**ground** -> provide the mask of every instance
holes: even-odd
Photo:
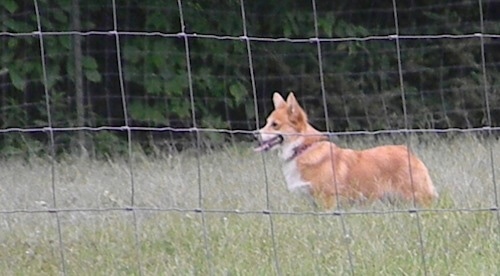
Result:
[[[394,206],[378,203],[325,213],[313,209],[306,200],[287,191],[278,158],[272,152],[264,155],[253,153],[250,145],[231,145],[222,150],[205,152],[198,155],[194,152],[170,153],[153,157],[134,152],[131,164],[127,159],[94,160],[69,156],[55,162],[55,166],[46,158],[33,158],[28,161],[10,158],[0,162],[0,270],[6,275],[55,275],[63,271],[70,275],[171,275],[194,274],[237,275],[305,275],[318,274],[341,275],[354,273],[360,275],[400,274],[417,275],[426,272],[431,275],[495,275],[500,269],[498,259],[500,248],[500,213],[490,208],[498,207],[500,183],[500,142],[463,134],[453,138],[431,136],[410,139],[410,147],[427,165],[441,197],[430,209],[409,212],[412,206]],[[354,137],[337,141],[339,145],[360,148],[390,143],[395,140]],[[48,212],[54,205],[54,198],[59,212]],[[132,202],[136,209],[130,209]]]

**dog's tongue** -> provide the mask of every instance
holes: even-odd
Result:
[[[263,151],[267,151],[274,147],[275,145],[280,144],[283,138],[281,136],[277,136],[269,140],[261,142],[255,149],[254,147],[254,151],[259,152]]]
[[[255,153],[256,152],[259,152],[267,150],[269,146],[268,144],[260,144],[260,145],[254,148]]]

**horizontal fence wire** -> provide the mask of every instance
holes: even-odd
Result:
[[[142,211],[192,213],[196,213],[233,214],[249,215],[256,214],[291,216],[307,216],[311,215],[320,216],[338,216],[345,215],[349,216],[364,215],[408,214],[417,213],[463,213],[486,212],[496,212],[500,211],[500,207],[496,206],[485,208],[476,208],[472,207],[464,208],[403,208],[383,210],[345,210],[323,211],[292,211],[270,210],[250,210],[228,209],[198,208],[181,208],[173,207],[169,208],[151,207],[116,207],[94,208],[62,208],[24,209],[0,210],[0,214],[35,213],[61,213],[84,212],[109,212],[122,211],[126,212],[137,211]]]
[[[0,31],[0,36],[13,37],[37,37],[42,34],[45,36],[66,36],[70,35],[89,36],[95,35],[112,36],[130,36],[149,37],[153,36],[167,38],[196,38],[222,40],[244,41],[257,42],[276,42],[299,43],[313,43],[322,42],[320,43],[352,42],[378,40],[390,41],[395,39],[406,40],[439,39],[463,39],[478,38],[482,37],[495,39],[500,38],[500,34],[488,33],[453,34],[431,34],[425,35],[421,34],[409,35],[394,34],[357,37],[327,38],[319,37],[303,38],[269,37],[243,36],[226,36],[211,34],[187,33],[183,32],[175,33],[151,32],[114,31],[48,31],[42,33],[37,31],[29,32],[19,32],[19,33]]]
[[[13,133],[60,132],[89,131],[89,132],[110,131],[117,131],[154,132],[163,132],[186,133],[198,132],[203,133],[239,134],[252,135],[256,132],[251,130],[235,129],[212,128],[196,127],[155,127],[133,126],[106,126],[90,127],[84,126],[82,127],[44,127],[22,128],[17,128],[15,127],[0,129],[0,133]],[[410,134],[435,134],[458,133],[500,132],[500,127],[492,126],[493,127],[485,126],[483,127],[461,128],[431,129],[385,129],[369,131],[370,130],[342,131],[331,132],[325,131],[320,131],[320,133],[329,136],[345,136],[368,135],[399,134],[407,133]],[[301,134],[306,136],[309,134]]]

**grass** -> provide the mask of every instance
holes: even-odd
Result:
[[[1,166],[0,211],[0,269],[3,275],[55,275],[61,272],[62,266],[57,217],[59,220],[65,269],[69,275],[138,275],[141,268],[143,275],[203,275],[211,273],[218,275],[274,275],[280,272],[284,275],[348,275],[352,272],[357,275],[418,275],[426,272],[430,275],[498,275],[500,244],[499,211],[485,210],[496,205],[492,169],[499,183],[500,142],[463,135],[457,138],[428,137],[412,143],[412,149],[427,163],[441,198],[432,208],[441,211],[403,212],[389,212],[395,209],[407,210],[410,206],[389,206],[382,203],[350,208],[344,216],[314,212],[304,199],[288,192],[285,186],[278,158],[273,154],[262,156],[241,145],[201,155],[198,163],[195,155],[187,152],[152,158],[136,152],[133,157],[134,204],[142,209],[133,212],[120,209],[131,205],[132,192],[129,166],[126,160],[101,161],[70,157],[56,163],[54,184],[57,207],[68,211],[53,213],[45,212],[53,205],[51,163],[44,159],[33,159],[28,163],[18,160],[3,160]],[[392,142],[388,140],[358,139],[344,140],[338,144],[355,148],[362,148]],[[191,211],[201,206],[205,209],[215,211],[202,213]],[[262,214],[263,209],[277,212],[272,215]],[[490,146],[493,150],[494,167],[491,163]],[[37,212],[5,212],[15,210],[28,210]],[[446,211],[457,208],[463,211]]]

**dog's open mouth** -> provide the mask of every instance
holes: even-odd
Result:
[[[271,149],[277,145],[281,144],[283,141],[283,137],[282,135],[278,135],[274,137],[265,141],[260,141],[260,143],[258,147],[254,148],[254,151],[259,152],[263,151],[267,151]]]

